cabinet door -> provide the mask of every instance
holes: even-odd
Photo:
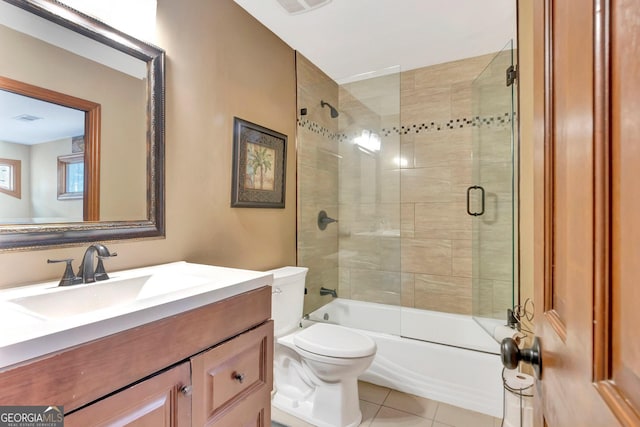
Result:
[[[65,427],[85,427],[89,426],[102,427],[118,427],[122,426],[139,427],[185,427],[190,426],[191,395],[182,392],[182,387],[190,385],[190,367],[188,361],[171,369],[132,386],[64,417]]]
[[[238,336],[191,359],[193,392],[192,405],[193,426],[228,425],[264,425],[270,414],[270,393],[272,389],[273,353],[273,322],[269,322]]]

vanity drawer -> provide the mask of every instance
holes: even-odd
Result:
[[[268,405],[269,393],[272,388],[273,342],[273,322],[270,321],[262,325],[218,346],[191,358],[193,395],[192,403],[193,413],[193,426],[202,426],[223,417],[235,407],[254,394],[264,395]]]

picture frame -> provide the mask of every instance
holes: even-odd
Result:
[[[0,192],[16,198],[21,199],[21,161],[13,159],[0,158]]]
[[[285,208],[286,156],[287,136],[278,132],[234,116],[233,137],[233,153],[231,207],[264,208]]]

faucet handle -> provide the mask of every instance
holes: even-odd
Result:
[[[108,280],[109,278],[108,274],[106,272],[105,267],[104,269],[103,259],[108,258],[115,256],[117,256],[117,253],[113,253],[108,256],[98,256],[98,262],[95,270],[94,277],[95,275],[95,280],[98,281]]]
[[[104,250],[105,254],[103,255],[97,255],[98,261],[96,268],[94,273],[95,281],[99,281],[108,280],[109,277],[105,270],[103,260],[109,258],[118,256],[117,252],[111,252],[103,245],[101,245]]]
[[[73,271],[72,264],[73,259],[57,259],[55,260],[51,259],[47,259],[47,263],[58,263],[65,262],[66,264],[65,270],[61,279],[58,286],[67,286],[82,283],[82,278],[75,275]]]

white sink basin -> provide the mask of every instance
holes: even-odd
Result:
[[[272,275],[268,273],[180,262],[112,273],[109,280],[63,287],[57,286],[57,282],[50,282],[0,291],[0,369],[30,359],[207,305],[272,283]]]
[[[109,309],[130,304],[148,298],[180,291],[207,283],[209,279],[205,277],[178,275],[167,272],[122,279],[117,278],[89,284],[77,285],[47,289],[43,293],[7,300],[7,302],[15,304],[23,308],[30,314],[49,319],[65,318],[100,310]]]

